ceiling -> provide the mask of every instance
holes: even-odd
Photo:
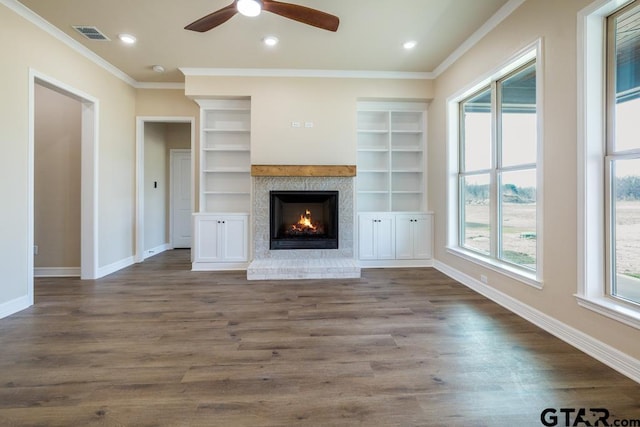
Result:
[[[200,33],[184,30],[184,26],[205,15],[230,4],[230,0],[19,0],[23,5],[119,69],[138,82],[184,82],[184,77],[178,68],[287,69],[406,72],[432,72],[467,39],[501,8],[509,0],[293,0],[289,2],[321,10],[340,17],[340,27],[336,33],[319,29],[266,12],[252,19],[238,14],[222,25],[206,33]],[[97,26],[112,41],[94,41],[86,39],[73,29],[73,25]],[[129,33],[137,37],[137,43],[131,46],[123,44],[117,37],[121,33]],[[279,45],[269,48],[261,42],[266,35],[278,36]],[[411,51],[404,50],[401,45],[408,40],[417,40],[417,46]],[[165,68],[165,73],[156,73],[151,68],[157,64]]]

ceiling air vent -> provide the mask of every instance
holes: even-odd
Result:
[[[91,26],[71,26],[78,32],[88,39],[92,40],[96,40],[109,41],[110,39],[99,30],[95,27]]]

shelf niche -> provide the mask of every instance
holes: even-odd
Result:
[[[358,170],[357,185],[357,208],[359,212],[426,212],[426,118],[427,104],[423,102],[359,102],[357,116],[357,166]]]
[[[201,109],[200,158],[200,206],[199,211],[205,213],[249,213],[251,209],[251,168],[250,164],[251,130],[251,99],[245,99],[204,99],[196,100]]]

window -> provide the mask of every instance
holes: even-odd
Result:
[[[612,297],[640,305],[640,134],[637,121],[640,116],[640,0],[636,0],[607,18],[607,138],[605,158],[605,177],[606,259],[606,292]]]
[[[635,182],[640,172],[640,143],[633,129],[639,113],[640,84],[640,39],[638,21],[639,1],[597,0],[578,13],[578,40],[582,43],[578,52],[578,164],[579,168],[578,191],[578,278],[577,301],[581,306],[636,328],[640,328],[640,290],[637,279],[638,269],[640,213],[633,208],[638,201],[634,191],[638,188]]]
[[[538,268],[537,242],[539,237],[537,192],[538,122],[536,62],[535,58],[499,76],[459,102],[458,164],[458,247],[472,256],[485,259],[490,263],[535,278]]]

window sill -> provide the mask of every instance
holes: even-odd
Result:
[[[447,247],[447,252],[463,259],[474,263],[515,280],[526,285],[539,289],[543,289],[543,282],[537,279],[535,273],[529,273],[502,262],[480,256],[470,251],[462,249],[458,247]]]
[[[588,309],[615,320],[635,328],[640,329],[640,311],[628,305],[605,296],[588,296],[576,294],[577,301],[580,306]]]

